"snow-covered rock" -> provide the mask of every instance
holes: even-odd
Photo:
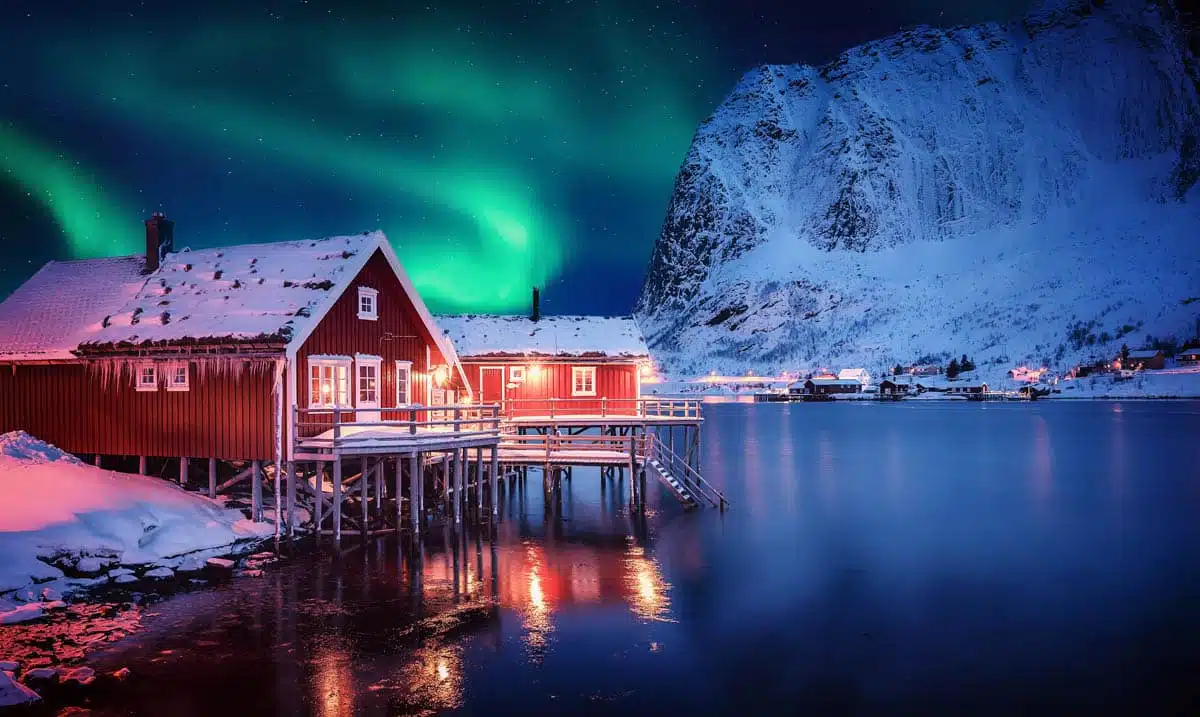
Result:
[[[0,625],[10,625],[40,619],[46,613],[40,603],[29,603],[11,610],[0,612]]]
[[[20,663],[8,660],[0,660],[0,671],[9,672],[14,672],[18,670],[20,666]]]
[[[94,668],[83,666],[82,667],[68,668],[59,670],[60,680],[63,683],[74,683],[83,686],[87,686],[93,683],[96,678]]]
[[[137,582],[138,579],[136,575],[131,573],[119,575],[113,578],[113,582],[117,584],[126,584],[130,583]]]
[[[21,676],[26,683],[49,682],[58,681],[58,672],[55,668],[45,667],[41,667],[28,670]]]
[[[64,577],[62,571],[46,562],[78,566],[80,556],[113,556],[109,562],[158,565],[192,552],[228,547],[245,540],[266,537],[274,533],[269,525],[248,521],[242,514],[156,478],[106,471],[85,464],[45,443],[19,431],[0,435],[0,570],[0,593],[28,588],[31,584]],[[118,582],[130,582],[134,576],[118,570],[108,572]]]
[[[8,673],[0,671],[0,707],[8,707],[31,704],[40,700],[36,692],[15,680]]]
[[[167,567],[158,567],[145,572],[144,577],[152,579],[166,579],[174,577],[174,571]]]
[[[1190,336],[1200,305],[1200,189],[1200,109],[1194,80],[1198,72],[1169,3],[1129,0],[1102,3],[1051,1],[1020,23],[948,29],[919,28],[849,50],[825,67],[765,66],[748,72],[721,106],[702,124],[685,159],[636,311],[649,344],[670,375],[773,372],[828,366],[862,366],[872,371],[925,357],[969,356],[1008,369],[1024,360],[1064,364],[1093,354],[1113,355],[1123,342],[1136,347],[1146,334]]]
[[[236,566],[236,562],[232,560],[221,558],[210,558],[206,561],[206,565],[217,569],[230,570]]]

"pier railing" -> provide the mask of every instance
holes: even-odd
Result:
[[[702,402],[697,399],[667,398],[642,398],[614,399],[601,396],[580,398],[538,398],[506,399],[502,402],[503,414],[511,419],[583,417],[598,417],[694,420],[699,421],[702,417]]]
[[[660,437],[655,433],[648,433],[643,437],[646,460],[657,459],[676,479],[680,481],[695,495],[723,511],[730,504],[724,494],[705,480],[695,468],[663,443]]]
[[[643,449],[642,437],[629,435],[621,436],[589,434],[563,435],[531,433],[527,434],[504,434],[500,444],[503,457],[528,462],[542,462],[547,464],[568,463],[624,464],[642,461]]]
[[[424,440],[437,441],[500,438],[502,419],[499,404],[465,404],[461,405],[415,406],[404,407],[293,409],[292,438],[297,444],[310,447],[338,448],[371,445],[384,447],[390,444],[410,444]]]

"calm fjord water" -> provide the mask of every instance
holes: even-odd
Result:
[[[102,667],[131,666],[135,678],[102,705],[102,714],[386,715],[448,711],[463,714],[811,714],[1083,712],[1183,713],[1200,700],[1200,402],[1046,403],[1029,404],[733,404],[708,406],[702,449],[706,474],[735,504],[723,518],[713,509],[686,514],[652,483],[646,516],[629,515],[627,486],[605,486],[594,471],[579,471],[564,489],[560,520],[546,519],[538,478],[531,475],[525,491],[508,492],[497,541],[434,530],[417,550],[395,537],[302,557],[255,578],[171,599],[150,607],[142,633],[109,647],[98,659]]]

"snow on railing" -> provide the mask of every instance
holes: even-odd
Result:
[[[500,405],[496,404],[450,405],[367,408],[335,408],[293,409],[293,437],[300,442],[327,441],[339,446],[351,443],[395,439],[411,440],[415,437],[448,438],[450,433],[457,437],[474,437],[499,436],[501,427]]]
[[[611,399],[606,397],[590,398],[548,398],[505,399],[502,404],[504,416],[511,418],[548,417],[546,418],[587,416],[602,417],[635,417],[693,419],[698,420],[702,418],[702,402],[697,399],[662,398]]]

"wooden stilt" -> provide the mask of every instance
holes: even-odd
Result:
[[[215,498],[216,494],[217,462],[215,458],[209,458],[208,465],[208,498]]]
[[[141,475],[146,475],[147,471],[147,456],[141,455],[139,458],[138,473]]]
[[[317,462],[314,480],[315,485],[312,490],[314,498],[313,525],[315,533],[319,536],[323,520],[323,492],[324,472],[325,466],[324,462]]]
[[[483,459],[483,449],[481,446],[476,448],[476,467],[475,471],[476,485],[476,505],[477,515],[482,515],[484,502],[484,475],[485,473]]]
[[[386,463],[385,458],[380,458],[376,465],[374,473],[375,477],[375,496],[376,512],[378,517],[382,522],[383,516],[384,480],[384,470]]]
[[[361,524],[364,535],[368,530],[368,520],[369,504],[368,487],[370,480],[370,474],[368,468],[368,457],[362,456],[360,466],[361,470],[360,481]]]
[[[179,486],[186,486],[187,482],[188,466],[188,457],[181,457],[179,465]]]
[[[461,523],[463,509],[465,505],[464,496],[465,476],[464,463],[465,449],[460,449],[455,451],[455,480],[456,486],[454,498],[454,509],[455,523]]]
[[[263,520],[262,470],[261,460],[254,460],[252,463],[252,519],[257,522]]]
[[[498,517],[498,493],[497,488],[499,468],[498,461],[498,447],[494,446],[491,449],[491,462],[489,476],[489,496],[491,511],[493,518]]]
[[[419,534],[420,518],[422,509],[421,505],[423,486],[419,485],[420,472],[420,454],[413,452],[410,456],[409,462],[410,488],[410,514],[412,527],[414,535]],[[399,499],[399,488],[396,495]],[[420,483],[424,484],[422,479]]]
[[[342,531],[341,529],[342,499],[342,464],[340,456],[335,456],[333,463],[333,478],[332,482],[333,492],[333,498],[332,513],[334,533],[335,539],[340,540]]]
[[[95,454],[93,462],[96,467],[102,467],[101,454]]]
[[[287,496],[287,533],[289,537],[294,536],[296,525],[296,476],[295,465],[293,461],[286,462]]]
[[[402,527],[402,497],[403,475],[402,467],[403,463],[402,456],[396,456],[394,461],[395,477],[394,489],[395,503],[395,518],[394,522],[396,530],[400,531]],[[410,496],[410,502],[414,499]]]

